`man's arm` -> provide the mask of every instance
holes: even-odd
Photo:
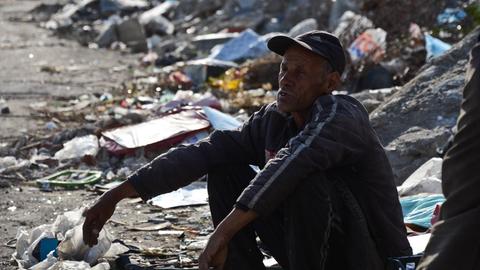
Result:
[[[83,238],[85,243],[90,246],[96,245],[98,242],[97,240],[100,232],[104,225],[113,214],[117,203],[123,199],[129,197],[138,197],[138,194],[133,187],[127,180],[118,186],[110,190],[105,193],[99,198],[97,200],[93,206],[83,213],[86,219],[83,225]]]
[[[109,191],[99,198],[93,206],[85,212],[86,219],[83,226],[84,230],[84,242],[90,245],[96,244],[99,232],[106,222],[113,214],[117,203],[127,197],[142,197],[142,199],[147,200],[157,195],[169,192],[177,189],[204,175],[209,171],[227,164],[258,164],[255,151],[259,146],[257,145],[262,117],[266,108],[262,108],[259,112],[253,115],[244,125],[240,131],[216,131],[207,139],[193,145],[177,147],[159,156],[135,172],[121,185]]]

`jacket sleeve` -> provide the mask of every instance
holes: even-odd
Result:
[[[244,124],[240,130],[228,131],[215,131],[206,139],[192,145],[176,147],[154,159],[128,177],[127,181],[131,183],[142,199],[147,200],[157,195],[173,191],[179,188],[187,185],[191,182],[203,176],[216,167],[231,164],[258,164],[256,152],[257,147],[259,132],[262,119],[263,109],[251,116],[249,120]]]
[[[294,191],[298,184],[312,173],[329,169],[335,167],[349,166],[361,157],[365,143],[362,125],[359,121],[360,117],[353,117],[348,113],[339,113],[337,99],[332,95],[329,106],[325,107],[317,103],[317,112],[313,119],[297,136],[292,138],[285,147],[280,150],[275,157],[268,162],[264,168],[250,183],[237,200],[237,207],[244,209],[246,207],[255,211],[260,215],[265,215],[275,208]]]

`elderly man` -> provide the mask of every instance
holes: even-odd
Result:
[[[403,223],[401,210],[390,166],[380,142],[370,125],[367,112],[359,102],[348,96],[330,94],[340,85],[340,78],[345,66],[344,51],[338,39],[329,33],[322,31],[312,31],[293,38],[281,34],[269,40],[268,47],[274,52],[283,56],[279,76],[279,89],[276,102],[260,109],[237,131],[214,131],[208,139],[193,145],[178,147],[156,158],[133,174],[120,186],[106,193],[87,211],[84,226],[84,241],[92,246],[96,241],[98,232],[113,213],[117,202],[128,196],[140,196],[146,200],[156,195],[172,191],[206,174],[208,178],[209,203],[215,229],[199,259],[200,269],[264,269],[261,253],[256,242],[256,235],[260,238],[264,246],[284,269],[382,269],[386,257],[412,254]],[[248,165],[256,165],[262,169],[256,174]]]

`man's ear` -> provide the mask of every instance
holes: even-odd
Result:
[[[336,71],[335,71],[328,74],[328,89],[330,93],[334,90],[338,89],[340,87],[341,83],[341,78],[340,74]]]

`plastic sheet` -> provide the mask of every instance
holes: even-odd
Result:
[[[231,40],[226,43],[217,51],[213,52],[210,56],[210,58],[226,61],[236,61],[255,58],[261,57],[269,52],[266,43],[266,38],[259,35],[252,30],[248,29],[243,32],[237,37]]]
[[[123,147],[132,149],[155,144],[175,137],[180,138],[179,136],[206,129],[210,126],[209,122],[201,117],[196,111],[183,111],[178,113],[169,115],[156,119],[135,125],[127,126],[112,130],[103,132],[102,135]],[[183,140],[185,136],[183,136],[177,143]]]
[[[165,209],[183,206],[198,205],[207,204],[208,194],[206,184],[206,182],[194,182],[187,186],[166,194],[160,195],[149,200],[152,205],[160,207]]]
[[[413,224],[424,228],[428,228],[432,227],[431,220],[437,204],[442,204],[445,200],[444,195],[434,194],[422,194],[420,195],[410,196],[399,199],[401,204],[404,218],[404,222],[407,224]]]
[[[214,129],[219,130],[234,130],[239,128],[242,124],[242,123],[235,118],[230,115],[221,112],[212,108],[208,107],[203,107],[203,110]]]

